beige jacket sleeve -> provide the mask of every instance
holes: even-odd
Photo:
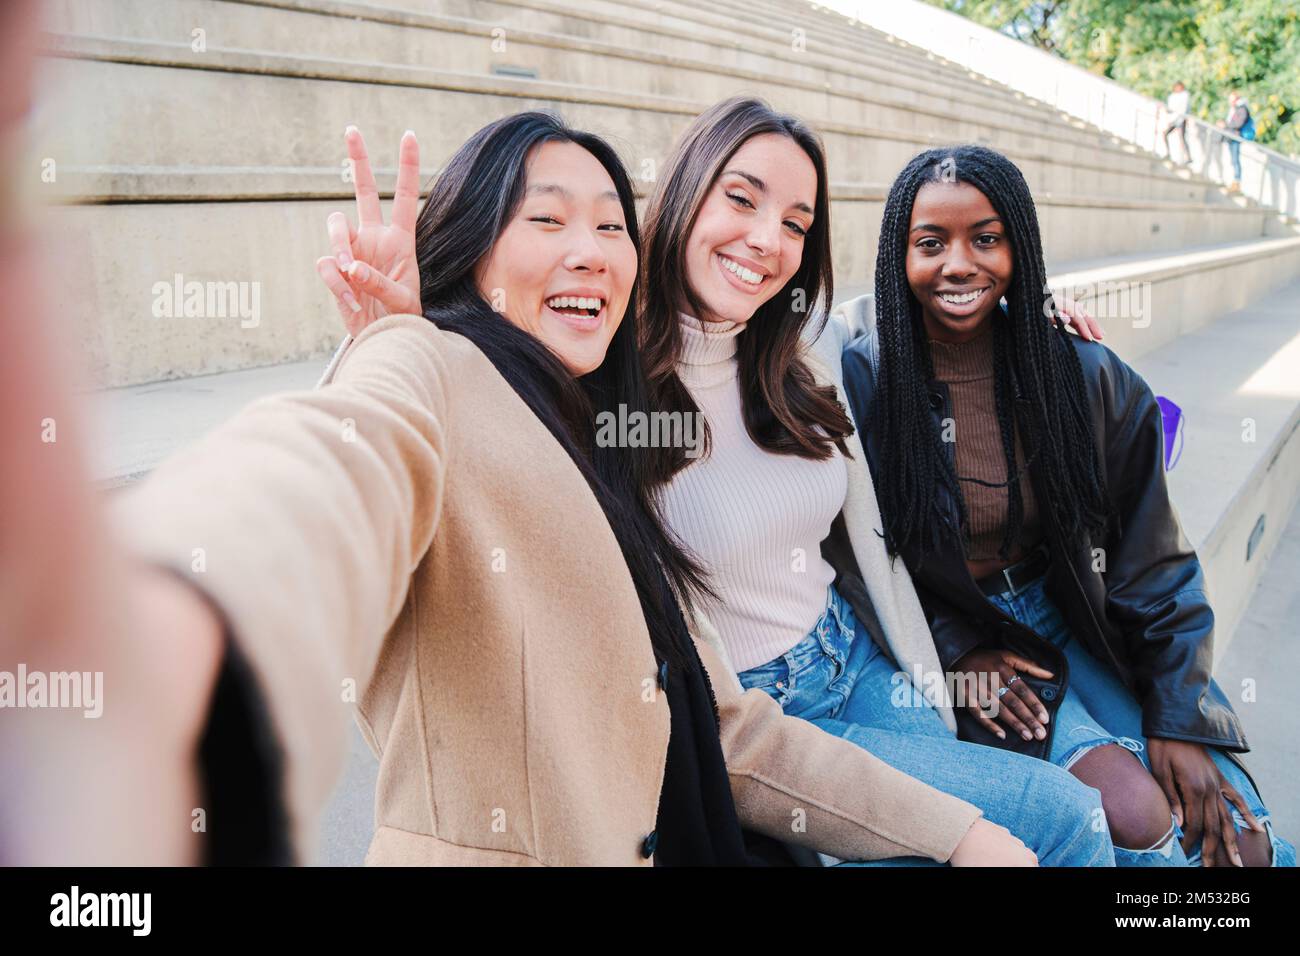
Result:
[[[368,327],[350,346],[329,388],[280,394],[254,402],[231,420],[172,458],[114,503],[113,517],[128,548],[146,560],[174,569],[212,599],[227,619],[228,630],[259,682],[284,758],[284,792],[294,859],[306,863],[314,854],[319,811],[327,800],[345,761],[352,704],[373,671],[384,637],[402,607],[413,572],[432,541],[439,516],[445,467],[444,423],[448,404],[445,366],[436,341],[440,333],[420,316],[389,316]]]
[[[849,860],[871,860],[899,856],[921,856],[945,863],[982,811],[884,763],[869,752],[802,719],[786,715],[776,701],[757,688],[746,691],[709,643],[696,639],[696,645],[711,682],[719,708],[723,751],[740,822],[745,826],[769,837]]]

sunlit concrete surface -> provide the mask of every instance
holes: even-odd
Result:
[[[1218,666],[1216,676],[1243,723],[1252,751],[1243,758],[1274,818],[1279,833],[1295,844],[1300,836],[1300,790],[1296,780],[1300,759],[1300,738],[1297,734],[1297,683],[1300,679],[1300,568],[1300,506],[1293,511],[1268,566],[1238,626],[1233,642]]]

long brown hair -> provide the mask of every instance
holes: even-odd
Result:
[[[685,250],[700,209],[722,169],[739,148],[753,136],[772,133],[788,137],[805,151],[817,171],[817,191],[813,222],[806,236],[801,264],[784,288],[758,309],[739,338],[737,356],[744,425],[753,442],[773,452],[821,460],[831,457],[835,448],[848,455],[844,440],[854,429],[831,386],[818,385],[801,356],[801,337],[815,310],[820,312],[819,329],[824,326],[834,287],[830,250],[829,197],[824,151],[817,135],[796,117],[774,111],[763,99],[732,97],[699,114],[675,145],[648,205],[643,236],[642,275],[642,349],[653,405],[662,410],[696,414],[698,408],[676,372],[683,346],[679,312],[700,316],[705,310],[688,281]],[[684,448],[660,460],[668,465],[659,480],[666,481],[689,463]],[[707,422],[704,431],[705,451],[710,446]]]

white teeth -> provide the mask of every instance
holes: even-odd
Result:
[[[981,296],[985,290],[978,290],[978,291],[960,295],[946,294],[940,294],[940,298],[949,303],[954,304],[962,304],[971,302]]]
[[[576,308],[599,311],[603,306],[603,300],[597,297],[558,296],[545,300],[545,304],[553,309],[566,308]]]
[[[748,283],[758,285],[762,280],[763,276],[719,254],[719,258],[723,265],[744,281]]]

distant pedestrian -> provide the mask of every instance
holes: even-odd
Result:
[[[1190,164],[1191,160],[1186,133],[1187,117],[1189,106],[1189,95],[1183,82],[1179,81],[1175,83],[1165,103],[1167,119],[1163,134],[1167,155],[1172,159],[1174,158],[1170,140],[1171,133],[1177,132],[1182,145],[1183,158],[1181,162],[1185,165]]]
[[[1233,180],[1229,187],[1229,191],[1235,193],[1240,191],[1240,183],[1242,176],[1240,153],[1241,139],[1253,140],[1255,136],[1255,129],[1252,117],[1245,97],[1234,90],[1229,93],[1229,106],[1226,118],[1218,123],[1218,126],[1236,135],[1227,139],[1227,143],[1233,168]]]

